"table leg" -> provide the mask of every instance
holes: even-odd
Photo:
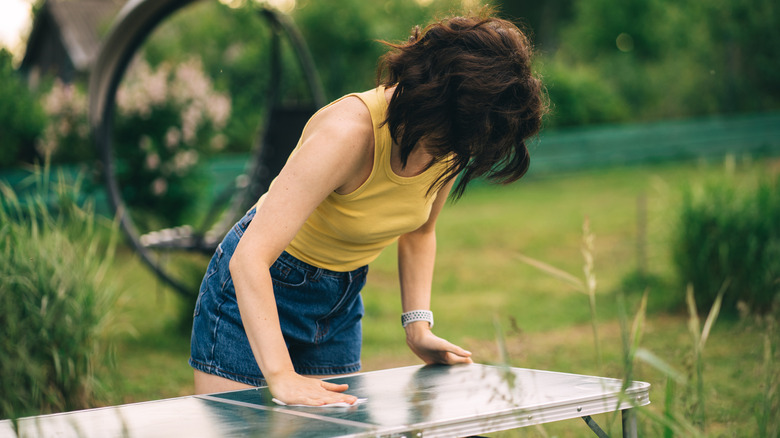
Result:
[[[590,428],[597,436],[599,438],[610,438],[600,427],[591,416],[584,416],[582,418]]]
[[[636,413],[631,409],[625,409],[621,411],[622,415],[622,420],[623,438],[637,438],[638,435]]]

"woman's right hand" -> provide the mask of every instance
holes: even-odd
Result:
[[[337,384],[313,378],[303,376],[298,374],[293,371],[288,371],[267,379],[271,393],[277,399],[287,404],[300,404],[314,406],[320,406],[333,403],[342,403],[353,404],[357,401],[357,397],[342,393],[348,389],[348,384]]]

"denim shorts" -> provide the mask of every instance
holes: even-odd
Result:
[[[282,332],[296,372],[306,375],[331,375],[353,373],[360,370],[361,320],[364,312],[360,292],[366,281],[367,265],[350,272],[335,272],[309,265],[284,252],[275,262],[270,270]],[[236,246],[255,214],[253,208],[228,233],[217,249],[209,264],[195,305],[189,364],[197,370],[254,386],[262,386],[266,383],[254,357],[243,326],[237,303],[235,291],[228,267]]]

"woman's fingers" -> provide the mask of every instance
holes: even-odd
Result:
[[[439,346],[439,351],[444,363],[449,364],[468,363],[472,363],[470,357],[472,353],[454,344],[442,339],[442,345]]]
[[[288,404],[299,404],[317,406],[334,403],[345,403],[352,404],[356,402],[357,398],[351,395],[343,394],[349,387],[345,384],[337,384],[307,377],[302,376],[292,373],[281,380],[277,380],[270,385],[271,393],[279,400]]]
[[[472,353],[460,347],[430,333],[430,335],[419,339],[409,345],[417,355],[427,363],[455,364],[466,363],[473,363],[471,357]]]
[[[462,355],[451,352],[446,352],[445,358],[446,364],[452,365],[457,364],[469,364],[474,362],[469,355]]]
[[[450,344],[449,352],[461,357],[469,357],[473,354],[471,352],[464,349],[456,345],[450,343],[449,346]]]
[[[329,391],[337,392],[341,393],[347,390],[349,386],[346,384],[337,384],[325,381],[321,381],[321,386],[325,389]]]
[[[321,392],[311,397],[312,402],[307,402],[303,404],[320,405],[335,403],[342,403],[353,404],[357,401],[357,397],[342,393],[348,389],[348,385],[344,384],[335,384],[319,380],[321,388],[325,392]]]

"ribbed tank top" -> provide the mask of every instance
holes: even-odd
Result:
[[[436,193],[427,194],[429,187],[444,170],[444,164],[438,163],[420,174],[412,177],[402,177],[393,172],[391,165],[392,141],[388,126],[382,124],[386,117],[387,105],[383,86],[375,89],[342,97],[356,96],[362,100],[369,110],[373,124],[374,142],[373,168],[367,180],[353,192],[344,195],[333,192],[316,208],[286,249],[293,256],[309,264],[334,271],[350,271],[367,264],[374,260],[382,250],[397,240],[400,235],[417,229],[427,221]],[[296,150],[302,146],[300,139]]]

